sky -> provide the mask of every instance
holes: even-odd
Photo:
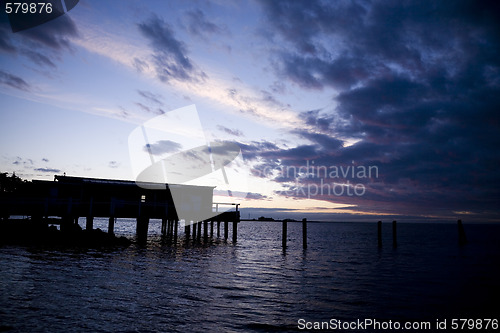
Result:
[[[51,21],[14,34],[5,13],[0,14],[0,172],[14,172],[23,179],[53,179],[54,175],[136,180],[139,157],[131,148],[131,138],[149,122],[164,119],[165,132],[183,130],[188,138],[203,138],[207,142],[232,142],[241,148],[239,157],[227,165],[227,175],[215,170],[234,194],[239,193],[243,218],[265,216],[341,221],[354,220],[429,220],[500,221],[500,142],[500,5],[494,1],[181,1],[81,0],[71,11]],[[136,149],[166,158],[188,148],[183,141],[160,131],[147,145],[136,144]],[[174,115],[185,115],[194,110],[181,126],[171,121]]]

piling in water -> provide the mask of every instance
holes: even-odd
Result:
[[[93,222],[94,218],[92,216],[88,216],[87,218],[86,216],[86,230],[90,231],[93,230]]]
[[[307,219],[303,217],[302,222],[303,245],[303,249],[306,249],[307,247]]]
[[[287,223],[288,222],[284,221],[282,223],[282,246],[284,250],[286,248],[287,238]]]
[[[147,217],[141,216],[137,218],[136,233],[138,237],[139,238],[143,239],[147,238],[149,222],[149,218]]]
[[[382,247],[382,221],[378,221],[377,223],[378,235],[378,246],[381,247]]]
[[[397,225],[396,221],[394,221],[392,222],[393,236],[393,247],[397,247]]]
[[[203,226],[204,230],[204,242],[207,242],[208,240],[208,221],[204,221],[203,223],[205,224]]]
[[[178,220],[175,220],[174,223],[174,241],[176,244],[177,240],[178,224]]]
[[[458,237],[459,245],[465,245],[467,242],[467,240],[464,228],[463,229],[462,221],[460,220],[457,221],[458,233]]]
[[[233,243],[236,243],[237,241],[237,221],[233,221]]]
[[[166,234],[167,226],[167,220],[166,218],[162,218],[161,232],[163,236],[164,235]]]
[[[109,217],[108,226],[108,234],[113,235],[114,235],[114,228],[115,222],[115,218],[116,217],[113,216]]]

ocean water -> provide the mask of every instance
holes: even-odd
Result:
[[[11,332],[280,332],[308,331],[299,327],[299,322],[351,321],[369,319],[398,322],[448,320],[448,327],[452,318],[499,318],[500,310],[500,225],[464,224],[468,242],[465,246],[458,246],[457,226],[453,223],[398,223],[398,247],[392,247],[392,225],[383,224],[383,247],[377,247],[377,223],[308,223],[308,249],[302,249],[301,223],[288,223],[288,245],[285,252],[281,247],[281,223],[244,221],[239,224],[237,244],[231,242],[231,227],[228,241],[217,237],[204,244],[197,244],[184,238],[183,228],[179,227],[179,236],[176,244],[160,236],[160,221],[150,222],[150,234],[146,244],[134,244],[125,249],[76,249],[36,248],[9,246],[0,247],[0,330]],[[115,233],[133,238],[135,227],[134,220],[117,220]],[[95,227],[106,229],[106,220],[96,220]],[[363,332],[384,330],[364,328]]]

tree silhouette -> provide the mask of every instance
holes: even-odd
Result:
[[[15,192],[20,189],[23,183],[27,182],[25,181],[24,181],[19,177],[15,175],[14,171],[10,177],[7,172],[3,172],[5,173],[0,173],[0,193],[11,192]]]

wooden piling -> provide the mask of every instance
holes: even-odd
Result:
[[[67,201],[67,212],[66,212],[68,216],[71,216],[72,215],[73,205],[73,198],[71,197],[69,197]]]
[[[186,223],[184,229],[185,229],[185,233],[187,239],[188,238],[190,237],[191,229],[190,225],[185,222]]]
[[[210,230],[210,236],[213,240],[214,228],[214,222],[213,220],[209,223],[211,223]]]
[[[467,242],[467,240],[464,228],[461,220],[459,220],[457,221],[458,233],[458,239],[459,245],[465,245]]]
[[[61,219],[60,226],[60,230],[63,231],[73,230],[72,227],[72,218],[69,216],[63,216]]]
[[[168,233],[171,237],[173,235],[174,231],[174,221],[170,219],[168,221]]]
[[[115,219],[114,214],[115,216],[115,199],[113,196],[111,199],[109,215],[108,226],[108,234],[113,235],[114,235],[114,229]],[[147,232],[146,230],[146,234],[147,236]]]
[[[307,247],[307,219],[303,217],[302,222],[303,245],[303,249],[306,249]]]
[[[287,238],[287,223],[288,222],[284,221],[282,223],[282,246],[284,250],[286,248]]]
[[[228,236],[228,221],[224,221],[224,239],[227,240]]]
[[[232,239],[233,237],[233,243],[236,243],[237,241],[237,223],[238,223],[237,221],[233,221],[233,228],[232,233],[233,231]]]
[[[217,238],[220,238],[220,221],[217,221]]]
[[[197,234],[197,227],[196,223],[193,223],[193,229],[192,227],[193,231],[192,233],[193,235],[193,240],[196,240]]]
[[[167,234],[166,233],[167,227],[167,220],[166,218],[162,218],[161,233],[163,235]]]
[[[382,221],[378,221],[377,223],[377,227],[378,233],[377,231],[378,237],[378,246],[381,247],[382,247]]]
[[[147,238],[149,222],[149,218],[147,217],[141,216],[137,218],[136,233],[139,239],[140,238]]]
[[[203,223],[204,223],[204,242],[207,242],[208,240],[208,221],[205,220]]]
[[[174,240],[175,244],[177,242],[178,226],[178,220],[175,220],[174,223]]]
[[[93,220],[94,220],[93,216],[87,216],[86,219],[86,230],[90,231],[93,230]]]
[[[113,216],[109,217],[108,226],[108,234],[113,235],[114,235],[114,228],[115,222],[115,218],[116,217]]]
[[[395,221],[392,222],[393,236],[393,247],[397,247],[397,222]]]
[[[201,238],[201,231],[202,223],[200,220],[197,224],[198,229],[197,234],[197,239],[200,240]]]

